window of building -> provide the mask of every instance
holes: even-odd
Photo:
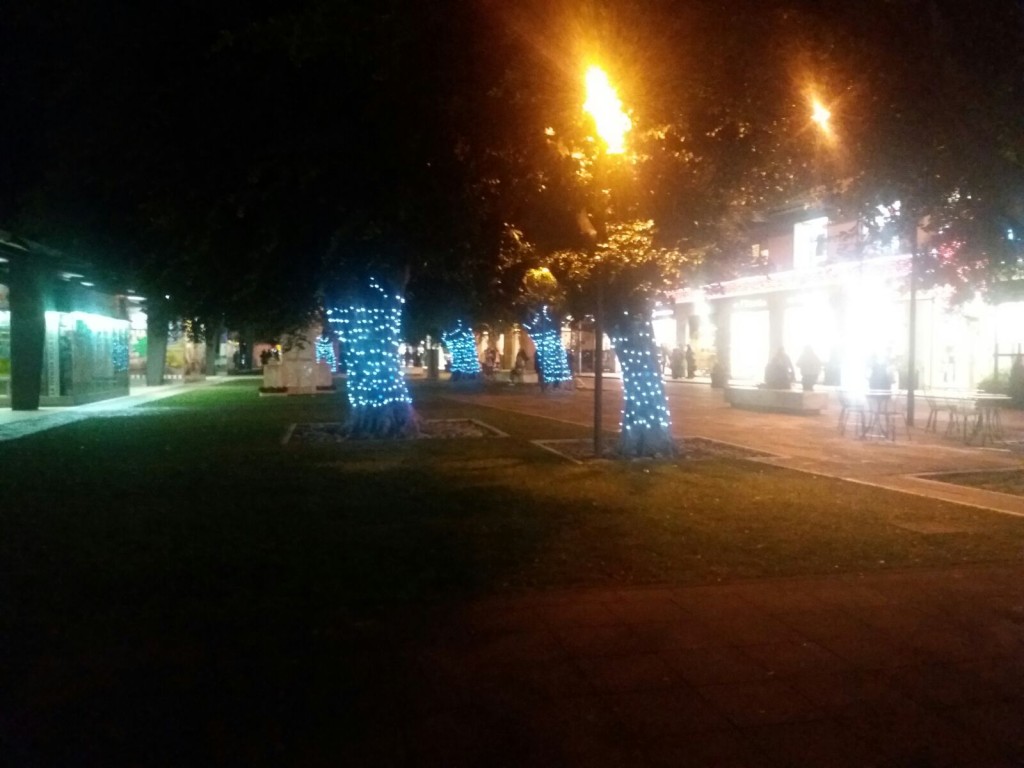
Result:
[[[827,248],[828,217],[819,217],[797,223],[794,228],[793,268],[798,269],[812,267],[826,261],[828,253]]]

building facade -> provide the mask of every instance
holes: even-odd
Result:
[[[913,355],[917,389],[974,389],[1007,374],[1015,356],[1024,352],[1024,296],[1008,290],[998,303],[973,302],[954,306],[949,291],[938,288],[916,291],[911,302],[910,281],[912,258],[908,247],[896,240],[880,245],[867,239],[854,224],[831,222],[827,216],[809,209],[780,216],[756,231],[750,254],[762,265],[756,272],[728,281],[676,292],[670,312],[655,313],[655,328],[659,346],[692,345],[698,356],[698,369],[719,365],[733,381],[760,382],[768,359],[781,347],[794,360],[809,346],[824,364],[824,383],[849,388],[866,387],[868,366],[879,360],[890,368],[901,389],[910,383],[910,360]],[[911,326],[915,328],[912,355]],[[919,242],[928,242],[921,231]]]
[[[0,238],[0,406],[29,410],[44,406],[76,405],[129,394],[130,324],[128,317],[128,296],[101,291],[82,274],[78,265],[23,243]]]

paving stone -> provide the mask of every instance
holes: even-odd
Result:
[[[650,645],[628,625],[619,624],[588,627],[584,629],[577,627],[560,627],[553,632],[563,647],[570,656],[578,658],[604,656],[620,656],[645,652],[649,652]]]
[[[682,766],[703,766],[718,768],[771,768],[776,765],[737,728],[725,728],[696,733],[671,733],[650,740],[642,745],[646,765],[656,768],[678,768]]]
[[[982,738],[965,730],[948,717],[919,706],[907,699],[899,700],[889,698],[853,705],[837,717],[837,721],[875,749],[892,765],[953,766],[978,765],[995,765],[999,750],[993,748]]]
[[[890,669],[920,663],[922,660],[919,653],[906,644],[902,644],[888,636],[881,630],[868,630],[858,634],[847,634],[818,640],[821,645],[858,668],[867,669]]]
[[[832,608],[825,609],[786,611],[775,614],[776,619],[802,636],[816,641],[826,638],[862,634],[871,628],[860,619],[844,610]]]
[[[692,686],[701,686],[715,684],[748,682],[765,680],[768,676],[766,668],[739,648],[730,646],[710,646],[712,647],[670,650],[663,651],[661,655],[665,662],[684,680]]]
[[[731,722],[738,726],[766,725],[790,722],[824,719],[823,712],[783,680],[764,681],[704,686],[697,689],[700,694],[711,701]]]
[[[810,722],[784,723],[779,725],[763,726],[744,729],[744,734],[764,752],[773,765],[795,768],[805,768],[809,766],[827,766],[831,768],[866,768],[883,765],[883,757],[878,750],[872,747],[848,729],[830,720],[818,720]]]
[[[671,623],[650,623],[637,625],[632,629],[641,639],[645,647],[652,651],[670,650],[705,647],[716,645],[720,642],[720,634],[712,630],[703,623],[696,619],[690,618]]]
[[[838,671],[812,672],[786,677],[786,683],[802,695],[816,707],[831,715],[844,710],[854,703],[870,701],[896,695],[890,683],[889,677],[882,671],[845,669]]]
[[[635,654],[624,656],[579,658],[575,662],[594,687],[600,692],[611,693],[664,689],[680,685],[680,677],[665,661],[659,654]]]
[[[687,688],[673,688],[669,689],[629,692],[612,696],[618,717],[634,734],[641,743],[665,737],[669,734],[680,734],[728,728],[730,724],[718,710],[694,690]]]
[[[784,677],[810,672],[834,671],[849,668],[850,663],[820,645],[811,641],[788,641],[784,642],[742,646],[743,653],[764,667],[768,675]]]

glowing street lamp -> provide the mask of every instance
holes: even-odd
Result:
[[[591,115],[594,120],[597,134],[605,142],[607,154],[622,154],[625,150],[625,137],[632,127],[632,121],[622,109],[622,103],[604,71],[599,66],[591,66],[587,71],[585,77],[587,96],[583,106],[584,111]]]
[[[585,75],[586,95],[582,110],[592,116],[598,136],[604,141],[606,154],[621,154],[625,152],[625,137],[632,127],[632,121],[622,108],[622,104],[606,73],[599,66],[590,66]],[[599,270],[594,273],[596,301],[594,329],[595,340],[594,361],[594,452],[596,457],[602,456],[602,397],[603,375],[603,287]],[[587,236],[596,239],[597,233],[589,219],[584,214],[581,218],[581,227]]]
[[[812,121],[816,123],[823,132],[827,134],[831,133],[829,122],[831,115],[831,111],[816,98],[812,100],[812,112],[811,117]]]

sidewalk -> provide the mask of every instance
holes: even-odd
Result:
[[[917,427],[909,432],[900,428],[897,441],[857,439],[850,430],[843,436],[837,431],[839,405],[833,397],[827,410],[817,416],[759,412],[734,408],[724,401],[723,390],[711,388],[705,380],[665,380],[675,438],[702,437],[757,449],[773,455],[766,463],[1016,515],[1024,515],[1024,497],[936,482],[921,476],[933,473],[979,470],[1021,469],[1023,457],[1004,448],[971,446],[923,428],[928,413],[917,413]],[[543,395],[534,387],[525,387],[515,393],[451,394],[453,398],[583,425],[593,425],[593,390],[550,390]],[[608,377],[603,388],[604,429],[611,434],[617,431],[621,400],[621,379]],[[1006,437],[1019,441],[1024,437],[1024,411],[1005,410],[1002,417]]]
[[[909,766],[1014,766],[1024,761],[1024,606],[1020,598],[1020,566],[973,566],[940,570],[761,581],[717,586],[557,592],[431,607],[394,616],[362,638],[375,648],[365,674],[373,683],[361,705],[373,723],[352,764],[430,766]]]

